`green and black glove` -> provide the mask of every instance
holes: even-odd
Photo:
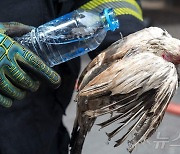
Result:
[[[36,73],[41,75],[40,76],[48,80],[51,84],[55,85],[59,85],[60,81],[60,76],[54,71],[50,68],[37,56],[33,53],[27,49],[23,47],[11,38],[9,37],[13,37],[22,35],[30,31],[33,27],[14,22],[9,22],[11,23],[0,23],[0,104],[4,106],[5,107],[10,107],[12,104],[13,99],[22,100],[25,96],[27,91],[29,90],[33,92],[37,90],[39,86],[39,81],[36,80],[32,78],[29,74],[36,76]],[[30,70],[30,73],[26,71],[22,68],[29,68],[25,70]]]

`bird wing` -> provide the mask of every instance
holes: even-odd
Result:
[[[79,89],[81,89],[90,81],[97,75],[104,71],[107,68],[116,60],[123,58],[124,55],[126,54],[127,50],[124,50],[120,47],[123,47],[124,41],[125,43],[127,39],[125,38],[120,40],[119,40],[114,43],[109,47],[103,51],[95,58],[91,61],[83,71],[78,81]]]
[[[108,103],[102,106],[100,106],[96,109],[94,107],[86,111],[85,114],[93,118],[105,114],[115,112],[116,114],[106,121],[99,124],[102,128],[107,126],[117,121],[121,123],[121,125],[110,133],[107,134],[110,140],[113,137],[126,126],[130,124],[131,125],[126,133],[123,137],[116,141],[117,142],[115,146],[119,145],[128,137],[130,133],[133,133],[133,137],[131,141],[129,141],[129,151],[131,152],[138,143],[142,142],[152,135],[159,125],[162,120],[165,110],[177,87],[178,81],[177,72],[175,66],[171,63],[166,61],[162,58],[157,56],[152,53],[148,53],[144,52],[146,53],[141,53],[125,57],[121,60],[114,63],[105,70],[98,75],[93,78],[83,89],[79,91],[78,98],[87,98],[87,101],[93,102],[93,100],[101,100],[101,98]]]
[[[149,42],[146,40],[150,40],[153,39],[156,35],[154,37],[151,33],[151,31],[154,31],[161,32],[162,30],[156,27],[152,27],[150,28],[144,29],[135,33],[129,35],[113,43],[113,44],[103,51],[95,58],[91,61],[83,71],[80,77],[78,83],[80,91],[89,81],[90,81],[97,75],[104,71],[107,68],[113,63],[117,60],[122,59],[127,53],[131,54],[135,52],[135,53],[140,52],[144,52],[145,49],[144,48],[141,44],[143,43],[141,42]],[[149,45],[147,44],[145,47],[146,47]],[[159,33],[156,34],[158,35]]]

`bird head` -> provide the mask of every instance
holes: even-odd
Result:
[[[128,44],[132,44],[130,46],[131,49],[135,49],[137,51],[144,52],[149,51],[147,52],[152,52],[157,55],[162,57],[164,59],[175,64],[180,64],[180,40],[177,39],[172,37],[167,31],[157,27],[150,27],[142,30],[143,33],[138,33],[140,32],[135,33],[136,35],[136,37],[129,35],[127,38],[127,40]]]

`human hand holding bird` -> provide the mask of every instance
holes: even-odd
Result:
[[[150,27],[130,35],[116,42],[96,57],[84,70],[79,79],[79,91],[77,97],[77,113],[72,134],[71,145],[71,154],[81,154],[83,144],[88,131],[90,131],[97,117],[107,114],[113,114],[110,118],[99,124],[103,128],[117,122],[119,123],[119,127],[114,129],[113,131],[107,134],[110,139],[120,132],[122,129],[127,127],[127,131],[120,139],[116,141],[115,147],[120,145],[130,134],[134,134],[129,142],[129,152],[132,152],[138,143],[141,143],[150,137],[155,132],[162,120],[166,109],[178,86],[178,73],[177,68],[180,61],[180,40],[174,38],[168,34],[168,32],[156,27]]]

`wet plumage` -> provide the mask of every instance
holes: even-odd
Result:
[[[118,140],[116,142],[115,147],[120,145],[131,133],[132,137],[129,141],[129,145],[128,149],[131,153],[138,143],[141,143],[150,137],[155,132],[162,120],[166,109],[178,86],[178,75],[177,68],[180,61],[180,40],[173,38],[165,31],[156,27],[151,27],[132,34],[116,42],[96,57],[84,70],[79,79],[79,91],[77,95],[77,113],[72,134],[71,145],[71,154],[81,154],[83,144],[88,131],[90,131],[97,117],[107,114],[113,114],[110,118],[97,125],[103,128],[117,122],[120,125],[111,132],[107,133],[107,136],[111,139],[123,129],[126,128],[127,132]]]

